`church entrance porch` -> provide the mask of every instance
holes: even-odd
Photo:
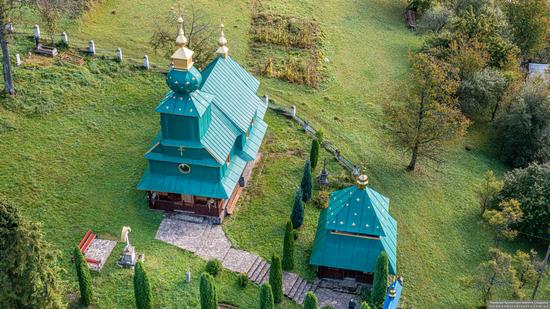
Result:
[[[220,199],[210,199],[210,198],[194,196],[161,192],[150,192],[148,194],[149,208],[167,211],[181,211],[203,216],[218,217],[223,217],[224,204],[224,200]]]

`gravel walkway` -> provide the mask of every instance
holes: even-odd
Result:
[[[182,214],[167,214],[163,220],[156,234],[156,239],[176,246],[182,249],[192,252],[205,260],[216,259],[220,260],[225,268],[235,272],[246,273],[250,280],[258,284],[268,281],[270,265],[266,260],[252,253],[233,248],[220,225],[214,225],[206,220]],[[320,307],[330,305],[337,309],[347,309],[349,300],[359,298],[354,294],[349,294],[320,287],[318,278],[311,284],[296,274],[289,272],[283,272],[283,290],[285,295],[297,303],[302,305],[307,291],[313,291],[318,298]]]

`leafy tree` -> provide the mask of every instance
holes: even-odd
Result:
[[[519,201],[523,214],[523,219],[518,225],[518,229],[529,237],[531,235],[542,238],[547,238],[550,233],[550,202],[550,195],[547,193],[550,192],[550,162],[542,165],[537,164],[533,164],[524,169],[515,169],[509,172],[504,175],[504,184],[502,189],[495,200],[498,203],[506,200],[515,199]]]
[[[458,86],[457,70],[449,65],[429,55],[421,53],[412,57],[413,65],[410,80],[410,85],[407,97],[407,102],[403,105],[395,104],[386,106],[385,114],[390,130],[394,133],[397,143],[411,153],[411,160],[406,170],[412,171],[415,169],[418,157],[423,156],[435,159],[441,147],[446,143],[461,137],[465,134],[469,121],[460,113],[455,96]]]
[[[491,259],[488,261],[482,262],[479,266],[472,281],[476,288],[481,291],[481,297],[484,304],[491,299],[495,289],[509,288],[511,287],[515,289],[518,284],[515,271],[512,265],[512,258],[510,255],[495,248],[490,248]]]
[[[62,308],[61,297],[63,293],[58,275],[58,269],[54,252],[50,246],[45,240],[39,225],[28,221],[21,217],[15,207],[0,199],[0,292],[0,308]]]
[[[318,139],[314,138],[312,141],[310,152],[310,155],[311,169],[315,169],[318,163],[320,146],[319,141]]]
[[[431,0],[409,0],[409,2],[407,8],[415,11],[419,14],[421,15],[431,7],[433,1]]]
[[[303,225],[304,215],[304,208],[302,200],[302,193],[301,189],[298,189],[296,193],[292,210],[290,218],[291,220],[292,226],[295,228],[299,228]]]
[[[90,306],[92,299],[92,281],[90,272],[89,267],[79,247],[75,247],[73,254],[75,262],[76,272],[79,283],[80,294],[81,298],[80,297],[81,303],[85,306]]]
[[[211,38],[220,36],[209,21],[208,14],[200,9],[196,9],[193,4],[188,7],[182,2],[177,2],[168,13],[162,22],[158,23],[149,43],[155,51],[162,51],[166,57],[170,56],[176,48],[174,29],[174,22],[182,15],[185,22],[183,26],[185,35],[188,40],[188,48],[194,51],[193,59],[198,66],[202,67],[207,65],[213,58],[215,54],[216,46]]]
[[[282,302],[283,297],[282,280],[282,270],[281,259],[278,255],[273,255],[272,258],[270,270],[269,275],[269,283],[272,289],[274,302],[277,304]]]
[[[530,56],[539,51],[547,44],[550,33],[550,3],[546,0],[515,0],[507,2],[507,13],[509,22],[511,26],[515,44],[519,47],[523,56]]]
[[[283,269],[288,271],[294,269],[294,251],[295,247],[294,240],[294,234],[292,222],[288,221],[286,225],[283,248],[282,267]]]
[[[309,291],[306,294],[304,301],[304,309],[318,309],[318,301],[316,296],[313,292]]]
[[[136,307],[139,309],[153,309],[152,300],[152,293],[147,274],[141,261],[138,261],[135,266],[134,271],[134,291],[136,303]]]
[[[496,179],[492,170],[487,170],[484,179],[482,183],[478,185],[475,191],[478,196],[481,210],[482,217],[487,209],[491,208],[493,202],[499,192],[502,188],[503,182]]]
[[[484,217],[495,230],[495,236],[494,241],[495,245],[498,249],[501,240],[506,239],[511,240],[515,238],[518,232],[512,227],[522,220],[523,212],[522,212],[520,203],[515,199],[511,199],[509,200],[505,200],[499,203],[498,210],[489,210],[485,213]]]
[[[529,253],[519,250],[518,249],[513,257],[514,261],[514,266],[517,272],[517,276],[519,281],[519,288],[523,288],[527,284],[531,284],[535,282],[537,277],[537,272],[536,265],[540,262],[536,251],[532,249]]]
[[[381,307],[385,299],[387,289],[389,285],[388,280],[388,257],[386,252],[383,250],[377,259],[376,266],[376,270],[374,274],[373,285],[371,296],[371,302],[376,308]]]
[[[12,0],[0,0],[0,47],[2,51],[3,76],[4,80],[4,92],[9,95],[15,95],[16,93],[14,86],[13,74],[10,59],[10,55],[8,43],[9,39],[9,35],[6,29],[7,23],[13,22],[13,18],[16,12],[21,8],[24,1]]]
[[[303,175],[300,186],[302,191],[302,202],[306,202],[310,200],[312,196],[312,181],[311,168],[311,164],[309,160],[306,160],[306,161],[304,165],[304,170]]]
[[[424,13],[418,23],[417,29],[420,33],[431,32],[437,33],[443,30],[450,22],[450,21],[454,16],[454,12],[445,6],[441,5],[434,5]]]
[[[206,272],[201,275],[200,284],[200,297],[201,309],[218,309],[218,301],[215,283],[213,276]]]
[[[543,81],[538,79],[529,79],[523,86],[519,94],[512,98],[510,106],[496,118],[494,125],[496,134],[495,140],[502,160],[515,167],[526,167],[531,161],[542,163],[550,161],[550,90],[545,85]]]
[[[260,309],[272,309],[275,307],[274,303],[273,292],[272,294],[272,289],[269,283],[265,283],[261,285],[260,290]]]
[[[492,68],[487,68],[483,70],[472,74],[462,81],[459,92],[462,111],[467,115],[472,116],[483,116],[489,112],[493,121],[508,86],[508,82],[504,74],[497,70]]]
[[[61,16],[61,5],[60,1],[42,0],[32,0],[39,14],[40,18],[48,32],[52,45],[54,45],[54,39],[59,32],[59,27]]]

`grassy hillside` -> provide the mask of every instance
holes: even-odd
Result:
[[[382,128],[381,104],[397,96],[405,80],[408,67],[407,53],[420,45],[419,39],[404,28],[401,18],[403,1],[384,0],[362,1],[333,0],[321,1],[262,1],[265,9],[272,12],[310,18],[318,22],[324,34],[323,46],[327,59],[328,80],[316,91],[275,80],[262,78],[261,94],[268,93],[279,105],[297,105],[299,114],[324,130],[326,137],[334,141],[343,153],[365,166],[372,187],[391,199],[390,211],[398,221],[398,273],[406,279],[405,302],[418,308],[449,307],[470,307],[478,304],[478,294],[464,282],[486,256],[492,237],[479,218],[473,187],[489,167],[500,173],[505,169],[490,153],[483,127],[474,127],[465,142],[474,147],[469,153],[460,145],[449,149],[441,166],[422,162],[420,170],[412,174],[404,172],[407,156],[394,148]],[[199,258],[153,239],[162,215],[147,209],[144,193],[134,190],[146,164],[142,156],[158,128],[158,117],[152,110],[166,90],[162,76],[133,70],[102,60],[94,60],[81,67],[39,64],[34,70],[16,69],[17,84],[22,94],[15,100],[3,100],[1,116],[15,126],[15,130],[1,135],[0,146],[0,193],[16,203],[29,218],[43,222],[48,239],[60,250],[66,278],[73,292],[76,287],[68,254],[89,227],[104,237],[116,237],[124,224],[132,227],[131,239],[144,255],[154,288],[155,302],[161,307],[197,307],[198,283],[184,284],[184,272],[191,268],[195,279],[205,265]],[[284,228],[309,147],[309,139],[290,122],[268,112],[266,119],[270,126],[263,149],[264,158],[239,206],[239,210],[225,225],[226,232],[236,245],[266,257],[281,250]],[[158,18],[165,15],[174,1],[128,1],[106,0],[84,17],[83,22],[69,26],[70,37],[80,40],[94,39],[98,49],[111,50],[122,47],[126,55],[138,58],[147,53],[157,62],[165,61],[148,48],[147,43]],[[224,16],[231,55],[241,63],[252,64],[254,55],[248,50],[249,1],[238,0],[222,1],[192,1],[196,7],[209,12],[213,22]],[[94,278],[97,307],[129,307],[133,300],[130,271],[115,267],[116,253],[103,272]],[[256,307],[258,288],[250,286],[244,291],[237,286],[235,274],[224,272],[218,280],[222,300],[247,308]],[[319,211],[308,205],[306,211],[306,225],[298,241],[298,271],[309,279],[314,276],[307,259]],[[43,117],[33,116],[25,106],[41,106],[46,101],[53,112]],[[334,162],[330,161],[330,175],[345,174]],[[280,307],[293,308],[288,301]],[[29,43],[17,42],[20,49]]]

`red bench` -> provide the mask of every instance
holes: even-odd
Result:
[[[79,247],[84,255],[91,244],[92,242],[96,237],[96,233],[95,235],[91,230],[88,230],[82,240],[80,241],[79,246]]]

